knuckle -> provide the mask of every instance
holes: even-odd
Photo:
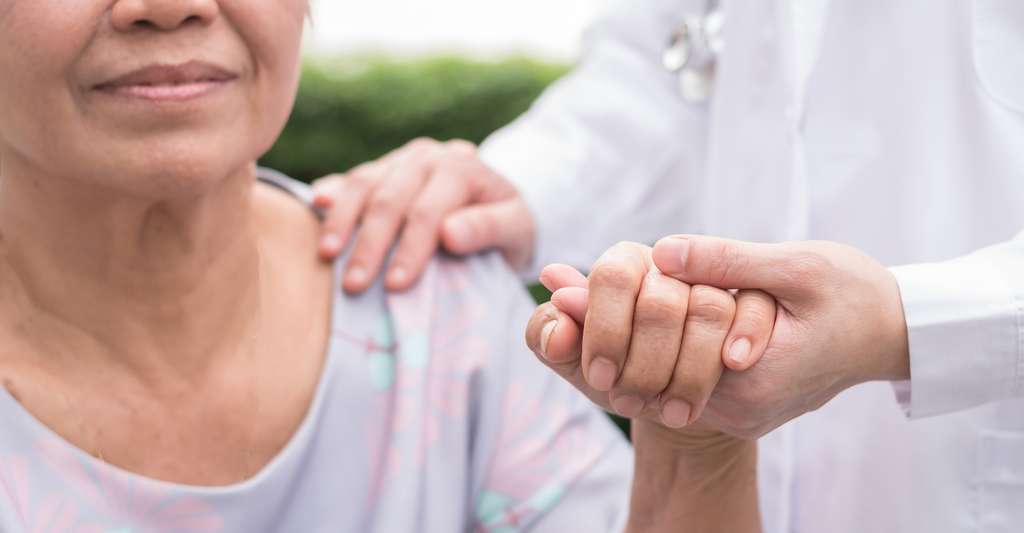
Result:
[[[314,181],[314,187],[317,188],[326,187],[330,188],[333,187],[337,187],[346,177],[342,174],[330,174]]]
[[[611,250],[616,253],[625,256],[629,256],[642,257],[643,254],[650,251],[650,247],[633,241],[619,241],[613,246]]]
[[[460,222],[463,230],[468,238],[475,241],[488,234],[488,227],[492,224],[490,212],[480,211],[473,216],[461,218]]]
[[[477,153],[477,146],[471,142],[461,139],[453,139],[444,144],[451,153],[459,155],[476,157]]]
[[[436,209],[429,205],[421,204],[415,204],[409,211],[406,216],[407,225],[420,227],[436,225],[440,218],[440,215]]]
[[[727,241],[721,240],[708,243],[690,253],[684,266],[686,271],[708,275],[712,284],[718,286],[723,286],[725,281],[729,279],[736,270],[745,268],[747,261],[747,257],[738,252],[734,245]]]
[[[458,183],[461,187],[474,178],[474,172],[467,160],[461,158],[448,156],[441,159],[437,162],[432,179],[443,179],[450,183]]]
[[[596,265],[590,275],[589,280],[592,286],[615,290],[630,291],[635,291],[639,289],[642,279],[643,273],[634,265],[628,262],[616,261],[605,261]]]
[[[634,320],[640,325],[650,326],[682,327],[684,319],[685,305],[683,298],[671,294],[659,293],[642,294],[637,301]]]
[[[406,148],[412,151],[423,151],[433,149],[439,142],[428,137],[417,137],[407,143]]]
[[[389,215],[397,213],[401,208],[397,197],[391,194],[374,194],[369,203],[369,209],[376,214],[380,214]]]
[[[375,180],[378,174],[375,166],[369,165],[362,165],[355,168],[348,173],[344,179],[344,183],[347,185],[356,187],[365,188],[369,187]]]
[[[638,394],[645,397],[653,397],[658,395],[664,391],[670,379],[670,376],[663,376],[646,369],[639,372],[630,372],[628,366],[626,371],[617,386],[617,388]]]
[[[691,288],[687,318],[709,324],[730,324],[736,312],[736,305],[734,297],[729,293],[711,286],[699,285]]]
[[[737,326],[743,328],[751,328],[770,323],[774,321],[777,309],[774,299],[766,295],[749,295],[745,296],[741,293],[743,305],[737,305],[736,318]]]

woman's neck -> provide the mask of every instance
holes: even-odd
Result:
[[[184,377],[202,372],[220,354],[237,353],[241,347],[224,344],[246,339],[257,323],[260,306],[260,254],[252,219],[251,201],[255,167],[246,166],[194,197],[163,200],[146,199],[69,180],[37,175],[6,164],[0,177],[0,312],[20,321],[46,327],[22,328],[25,335],[49,337],[39,340],[62,352],[73,349],[76,357],[110,358],[145,377],[172,374]]]

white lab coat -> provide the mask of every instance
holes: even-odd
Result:
[[[763,517],[768,532],[1024,532],[1024,399],[1024,328],[1024,237],[1013,240],[1024,226],[1024,2],[1015,0],[726,0],[725,46],[712,102],[695,106],[680,99],[675,78],[659,62],[672,30],[684,14],[701,12],[702,0],[625,0],[594,26],[587,36],[587,52],[575,71],[548,91],[525,116],[492,137],[483,147],[484,159],[519,185],[540,224],[537,264],[566,261],[586,268],[607,246],[624,239],[650,242],[675,232],[702,232],[750,240],[826,239],[855,245],[896,269],[909,327],[912,379],[909,383],[869,383],[850,389],[818,411],[801,418],[762,440],[760,477]]]

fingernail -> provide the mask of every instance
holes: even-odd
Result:
[[[547,358],[547,349],[550,338],[556,327],[558,322],[558,319],[552,319],[543,326],[541,333],[540,351],[543,357]]]
[[[687,402],[679,400],[670,400],[663,405],[661,413],[662,422],[667,426],[674,429],[682,428],[688,425],[691,412],[691,407]]]
[[[341,246],[341,240],[339,236],[333,233],[328,233],[322,237],[320,246],[324,250],[333,252],[338,250]]]
[[[606,359],[602,358],[597,358],[590,364],[588,380],[591,386],[598,391],[606,392],[612,389],[618,376],[618,366]]]
[[[346,276],[346,280],[348,284],[362,285],[366,283],[368,275],[365,269],[361,267],[352,267],[348,272]]]
[[[408,277],[408,273],[404,267],[395,267],[391,269],[388,275],[388,280],[389,284],[394,285],[402,285],[407,281]]]
[[[644,402],[640,397],[633,395],[626,395],[612,399],[612,407],[620,416],[629,418],[634,417],[640,414],[644,406]]]
[[[322,193],[318,193],[313,199],[313,206],[323,209],[328,208],[333,206],[333,197]]]
[[[689,239],[682,237],[672,237],[662,240],[659,245],[668,257],[668,265],[662,265],[668,267],[669,273],[683,273],[687,262],[690,243]]]
[[[751,350],[752,346],[750,341],[746,337],[742,337],[735,340],[730,347],[728,354],[729,358],[737,365],[743,365],[749,358],[751,354]]]

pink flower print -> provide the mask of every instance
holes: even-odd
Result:
[[[438,269],[437,290],[441,293],[455,293],[470,292],[474,290],[473,269],[469,261],[462,259],[441,256],[437,258]]]
[[[464,330],[453,331],[443,328],[432,337],[422,332],[410,332],[399,341],[393,390],[381,392],[382,397],[378,399],[377,416],[372,418],[371,424],[389,422],[392,430],[385,438],[387,442],[373,442],[371,450],[383,446],[389,450],[377,458],[383,459],[382,478],[387,479],[405,469],[421,467],[430,449],[438,442],[446,424],[453,422],[461,425],[467,415],[470,382],[473,375],[480,370],[488,344],[484,338],[464,334],[475,329],[470,327]],[[369,435],[380,434],[379,428],[369,428]]]
[[[542,397],[525,394],[525,385],[514,383],[509,386],[506,396],[503,415],[504,424],[499,435],[498,454],[489,477],[488,488],[520,500],[528,497],[556,475],[565,465],[559,463],[553,452],[561,447],[559,441],[567,436],[568,411],[564,406],[542,404]]]
[[[224,530],[224,521],[210,504],[203,500],[196,498],[177,498],[163,501],[158,505],[134,508],[132,513],[136,516],[137,521],[145,525],[144,529],[133,530],[133,533],[148,531],[163,533],[173,532],[188,533],[216,533]]]
[[[388,302],[400,334],[394,346],[394,381],[391,389],[377,388],[378,394],[367,432],[372,460],[379,474],[374,483],[373,494],[379,493],[382,485],[402,472],[409,472],[422,467],[431,450],[441,442],[447,427],[465,427],[472,382],[494,351],[493,342],[487,337],[497,330],[489,312],[493,306],[473,285],[472,269],[463,261],[440,260],[433,264],[417,287],[405,293],[388,295]]]
[[[508,387],[504,407],[504,424],[499,436],[498,452],[477,506],[477,514],[480,532],[514,531],[527,520],[545,512],[555,506],[572,482],[584,474],[601,456],[605,443],[595,440],[583,426],[574,422],[570,405],[546,401],[540,394],[531,394],[528,385],[521,383],[513,383]]]
[[[162,485],[119,471],[114,467],[74,452],[68,444],[57,439],[44,439],[37,444],[39,455],[47,466],[57,473],[90,508],[108,525],[107,529],[122,529],[136,533],[218,533],[224,530],[224,520],[209,503],[199,498],[175,495]]]
[[[0,456],[0,496],[9,501],[17,514],[26,533],[76,533],[84,530],[76,525],[78,517],[78,508],[76,503],[70,496],[57,492],[51,492],[39,498],[33,491],[29,462],[25,457],[17,455]]]

